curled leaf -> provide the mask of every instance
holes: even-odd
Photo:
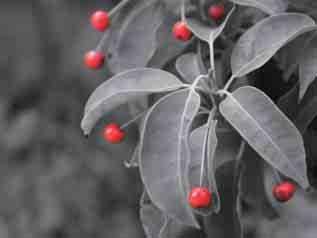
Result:
[[[144,68],[140,68],[127,71],[116,75],[99,86],[91,95],[86,103],[84,116],[81,123],[82,129],[86,135],[88,135],[97,121],[116,107],[126,103],[153,93],[156,93],[172,91],[183,87],[183,83],[180,81],[173,75],[167,72],[158,69]]]

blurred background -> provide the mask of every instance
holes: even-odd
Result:
[[[123,153],[131,153],[114,146],[109,146],[103,141],[100,130],[96,130],[90,139],[83,138],[80,128],[80,122],[85,102],[92,91],[107,78],[107,71],[94,72],[86,70],[83,64],[83,56],[87,50],[94,48],[102,35],[91,29],[88,21],[91,13],[98,9],[110,9],[117,1],[91,0],[87,1],[71,0],[1,0],[0,7],[0,47],[1,51],[0,58],[1,75],[0,86],[0,149],[1,153],[0,168],[0,238],[57,238],[106,237],[125,238],[144,237],[139,221],[138,200],[142,191],[137,169],[126,169],[123,165],[124,158]]]

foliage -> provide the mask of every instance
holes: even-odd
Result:
[[[272,237],[311,237],[316,232],[310,215],[316,207],[315,191],[310,184],[308,161],[314,156],[311,152],[311,142],[306,135],[314,130],[311,126],[317,114],[316,105],[316,28],[314,13],[317,9],[313,1],[269,0],[241,0],[223,1],[227,13],[221,21],[215,21],[208,17],[207,8],[219,1],[153,0],[124,1],[126,3],[112,20],[110,29],[101,42],[109,55],[107,65],[108,70],[116,74],[97,88],[88,100],[81,126],[87,136],[101,119],[116,111],[120,105],[127,104],[134,109],[124,121],[137,124],[139,137],[129,164],[139,167],[145,190],[141,204],[141,219],[148,237],[220,237]],[[188,195],[193,186],[207,186],[213,194],[212,205],[201,209],[192,209],[188,203]],[[271,188],[284,180],[289,180],[296,184],[298,191],[293,200],[283,205],[272,198]],[[182,42],[173,38],[171,30],[177,19],[184,20],[194,36],[189,42]],[[262,80],[263,70],[273,64],[280,72]],[[287,85],[287,90],[276,88],[280,84]],[[128,136],[133,136],[134,131],[126,129]],[[293,224],[298,228],[294,233]],[[311,226],[306,227],[309,219]]]

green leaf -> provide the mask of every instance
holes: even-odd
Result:
[[[232,78],[241,77],[259,68],[264,64],[283,46],[298,36],[304,33],[312,30],[315,26],[315,21],[306,15],[294,13],[287,13],[269,17],[259,22],[242,35],[235,46],[232,53],[231,60]]]
[[[155,205],[170,217],[177,220],[179,222],[190,226],[199,227],[193,212],[188,203],[187,198],[190,188],[188,179],[189,173],[190,152],[189,143],[189,135],[192,122],[194,118],[197,114],[200,106],[200,97],[193,88],[189,88],[172,93],[162,98],[151,108],[146,116],[142,136],[141,134],[140,155],[140,160],[139,165],[141,176],[147,192]]]
[[[269,97],[259,90],[253,87],[242,87],[231,94],[227,93],[226,99],[220,103],[220,112],[225,118],[239,133],[257,153],[261,155],[265,160],[282,173],[298,182],[304,189],[309,187],[306,171],[305,149],[301,135],[293,124],[274,104]]]
[[[123,104],[153,93],[158,93],[172,91],[180,88],[184,86],[182,82],[178,80],[175,76],[167,72],[158,69],[144,68],[140,68],[127,71],[119,74],[108,80],[99,86],[91,95],[86,103],[84,116],[81,123],[82,129],[86,135],[88,135],[98,120],[117,107]]]
[[[230,0],[230,1],[240,5],[258,8],[259,9],[268,14],[273,15],[283,12],[287,9],[288,4],[288,0]]]

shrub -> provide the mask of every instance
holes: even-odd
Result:
[[[314,220],[317,207],[314,188],[314,149],[316,105],[317,50],[316,25],[313,19],[317,6],[314,1],[270,0],[193,1],[179,0],[141,0],[135,1],[123,0],[110,12],[99,12],[100,20],[95,13],[91,24],[98,30],[106,31],[94,52],[99,54],[99,59],[90,58],[95,70],[103,64],[114,76],[99,86],[88,99],[81,125],[85,135],[89,135],[100,119],[116,111],[121,105],[128,105],[129,115],[119,127],[117,123],[106,126],[105,139],[116,144],[129,137],[134,138],[135,131],[129,129],[137,124],[139,138],[127,166],[139,168],[144,188],[140,206],[140,215],[147,237],[309,237],[316,232]]]

